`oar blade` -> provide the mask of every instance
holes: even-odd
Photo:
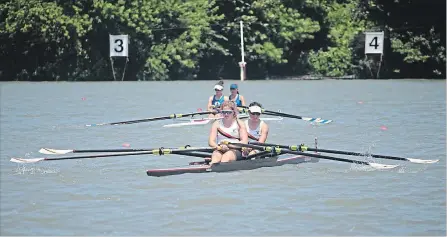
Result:
[[[306,121],[317,123],[323,124],[327,124],[332,122],[334,120],[330,120],[318,118],[313,118],[303,117],[302,119]]]
[[[84,126],[89,127],[99,126],[110,125],[107,123],[100,123],[98,124],[87,124]]]
[[[63,154],[71,153],[74,151],[72,150],[62,150],[47,148],[41,148],[39,151],[39,153],[52,155],[56,155]]]
[[[370,166],[376,169],[393,169],[399,166],[400,165],[389,165],[385,164],[373,163],[369,163]]]
[[[10,161],[16,163],[24,164],[29,163],[34,163],[45,160],[45,158],[33,158],[29,159],[21,158],[11,158]]]
[[[411,158],[407,158],[407,160],[413,163],[424,164],[430,164],[435,163],[439,161],[439,159],[437,160],[429,160],[419,159]]]

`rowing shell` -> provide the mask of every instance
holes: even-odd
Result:
[[[222,172],[228,172],[244,170],[251,170],[260,168],[265,167],[272,167],[281,166],[287,164],[314,163],[318,162],[320,160],[317,158],[310,157],[299,155],[286,158],[278,159],[278,157],[273,157],[257,159],[235,161],[231,162],[219,163],[211,165],[193,165],[197,163],[195,162],[191,163],[192,165],[188,167],[171,168],[163,169],[155,169],[147,170],[147,176],[153,176],[158,177],[176,175],[191,173],[199,173]]]
[[[189,122],[177,123],[163,125],[163,127],[174,127],[193,126],[206,125],[210,123],[216,119],[203,118],[199,118],[201,119],[190,119]],[[284,119],[281,117],[275,118],[277,117],[267,117],[263,118],[260,118],[261,120],[266,121],[280,121]],[[239,119],[244,119],[248,117],[245,117],[241,116]]]

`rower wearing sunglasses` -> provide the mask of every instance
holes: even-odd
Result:
[[[214,122],[211,128],[209,136],[209,146],[215,148],[214,152],[212,153],[211,160],[211,164],[222,162],[227,162],[244,159],[243,158],[241,149],[233,149],[226,145],[221,143],[225,141],[236,143],[241,143],[248,144],[248,139],[247,130],[244,123],[237,118],[238,109],[234,102],[230,101],[224,101],[220,108],[220,112],[224,118],[218,120]]]
[[[223,88],[224,90],[223,83],[224,85],[223,81],[219,81],[214,87],[215,93],[215,95],[209,97],[207,108],[208,111],[212,111],[212,112],[216,110],[215,108],[220,108],[224,101],[228,101],[229,100],[228,97],[224,96],[223,93]],[[220,116],[217,113],[216,115],[210,114],[209,117],[212,118],[216,118]]]
[[[260,103],[256,102],[251,102],[253,103],[250,103],[248,111],[249,111],[249,119],[244,122],[248,133],[248,137],[259,142],[264,143],[267,139],[268,134],[269,130],[269,126],[265,122],[260,119],[260,117],[262,113],[262,106]],[[250,151],[249,155],[254,154],[258,152],[257,150],[254,150]]]

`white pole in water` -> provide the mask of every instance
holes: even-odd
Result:
[[[240,29],[241,47],[241,54],[242,60],[243,61],[239,62],[240,70],[240,77],[241,81],[244,81],[246,78],[246,63],[244,57],[245,57],[244,50],[244,44],[243,27],[243,21],[240,21]]]

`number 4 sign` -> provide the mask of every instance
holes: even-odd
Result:
[[[110,57],[128,57],[128,35],[109,35],[110,49]]]
[[[384,33],[383,31],[381,32],[365,32],[365,54],[383,54],[383,47],[384,37]]]

